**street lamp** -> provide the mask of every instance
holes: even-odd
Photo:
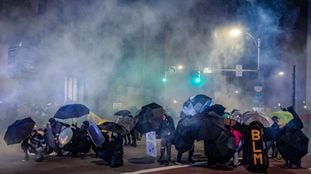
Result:
[[[178,65],[177,67],[180,71],[181,70],[184,68],[182,65]]]
[[[257,71],[259,71],[260,67],[260,40],[261,42],[260,38],[255,39],[255,37],[251,34],[248,32],[238,28],[233,28],[229,31],[229,35],[232,37],[238,37],[242,34],[244,33],[250,37],[254,42],[257,48]]]
[[[277,74],[280,76],[282,76],[286,74],[282,71],[281,71]]]

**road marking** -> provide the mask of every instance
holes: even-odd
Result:
[[[141,170],[133,172],[125,172],[121,174],[140,174],[154,172],[162,171],[167,170],[181,168],[189,167],[199,165],[206,164],[206,162],[196,162],[195,164],[191,165],[178,165],[163,167],[154,168]]]
[[[192,165],[175,165],[175,166],[159,167],[158,168],[146,169],[133,172],[126,172],[122,174],[140,174],[154,172],[167,170],[179,168],[189,167]]]

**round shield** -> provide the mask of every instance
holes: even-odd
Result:
[[[70,142],[72,138],[73,134],[73,130],[72,132],[71,128],[65,128],[65,129],[60,132],[62,133],[60,133],[58,138],[59,140],[60,145],[63,146]]]

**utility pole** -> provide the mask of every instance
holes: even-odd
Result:
[[[296,78],[295,80],[296,71],[295,73],[296,65],[293,65],[292,81],[292,104],[295,109],[295,97],[296,99],[295,90],[295,82]]]

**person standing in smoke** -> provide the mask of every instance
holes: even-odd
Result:
[[[174,139],[175,127],[173,119],[165,113],[162,116],[162,120],[159,127],[159,136],[161,137],[160,156],[158,162],[163,163],[165,163],[167,166],[171,161],[171,146],[173,142]],[[167,157],[166,160],[164,160],[165,158],[165,149],[167,153]]]
[[[274,116],[272,118],[273,123],[269,129],[269,133],[271,138],[270,141],[267,142],[267,146],[265,150],[265,153],[268,155],[270,148],[272,148],[272,153],[271,158],[278,158],[278,151],[276,147],[276,136],[280,130],[279,119],[279,117],[275,116]]]

